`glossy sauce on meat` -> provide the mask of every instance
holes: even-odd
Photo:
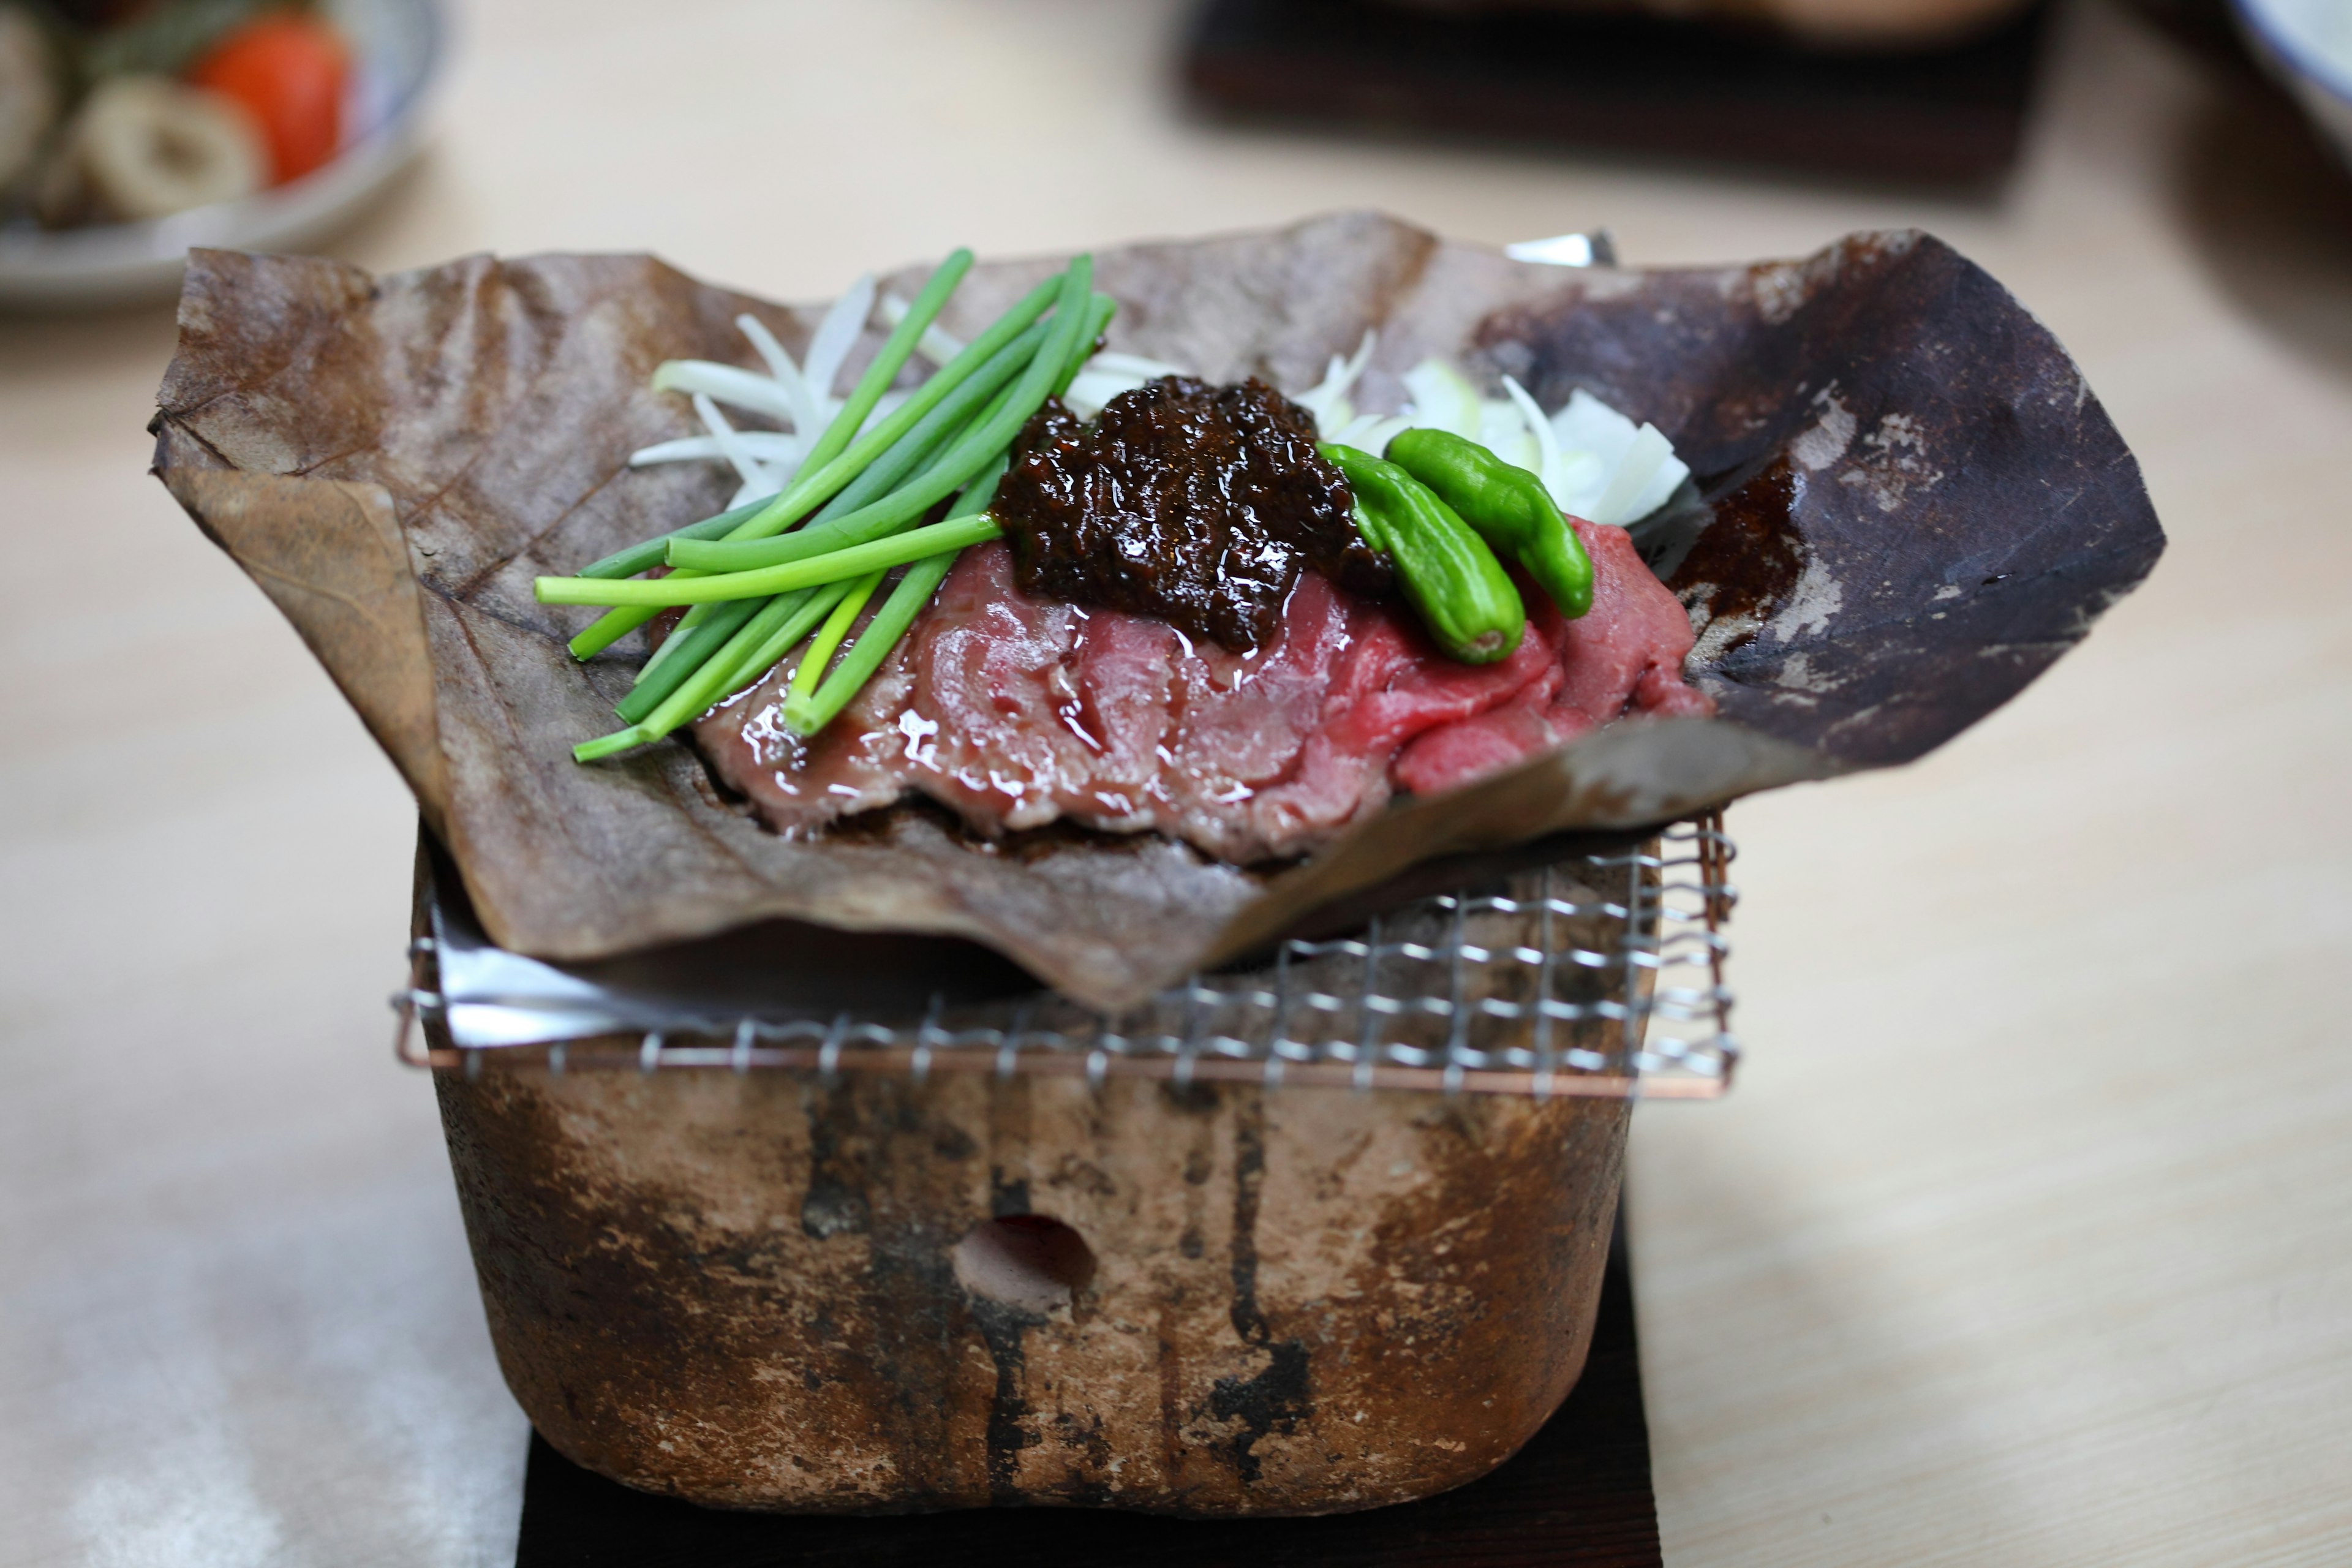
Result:
[[[1275,635],[1303,567],[1365,597],[1384,597],[1394,584],[1387,558],[1368,549],[1355,530],[1347,482],[1315,449],[1315,426],[1307,412],[1256,378],[1223,388],[1172,375],[1113,398],[1094,424],[1084,425],[1055,401],[1031,421],[991,510],[1006,529],[1021,589],[1031,596],[1150,616],[1237,652],[1254,648]]]

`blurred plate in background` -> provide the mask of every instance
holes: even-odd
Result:
[[[446,26],[440,0],[324,0],[320,8],[349,44],[353,63],[353,132],[336,158],[310,174],[241,200],[208,205],[159,219],[70,229],[0,228],[0,307],[33,311],[84,309],[168,299],[177,291],[186,252],[201,246],[262,251],[299,250],[327,237],[357,215],[408,162],[419,146],[426,106],[446,51]]]
[[[2348,165],[2352,165],[2352,0],[2231,0],[2237,21],[2263,63],[2284,82]]]

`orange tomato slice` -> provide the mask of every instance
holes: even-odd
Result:
[[[189,82],[234,99],[257,120],[270,154],[272,184],[284,184],[311,172],[332,159],[341,144],[344,100],[350,68],[347,50],[340,36],[323,22],[292,13],[260,16],[229,33],[188,71]]]

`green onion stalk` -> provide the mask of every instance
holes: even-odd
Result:
[[[658,580],[617,582],[575,578],[540,578],[539,597],[542,603],[659,608],[765,598],[782,593],[856,578],[872,570],[886,570],[944,550],[955,550],[1003,536],[994,518],[984,516],[948,521],[754,570],[688,577],[681,572]]]
[[[835,670],[817,687],[809,674],[824,661],[814,650],[799,670],[782,713],[785,726],[800,735],[812,737],[830,723],[877,672],[943,582],[967,545],[1001,536],[1002,529],[987,513],[1009,460],[1002,454],[960,498],[940,525],[899,536],[909,542],[921,533],[948,547],[912,561],[891,595]],[[1053,389],[1053,395],[1063,395],[1090,354],[1116,306],[1107,298],[1097,294],[1090,302],[1088,327]]]
[[[818,685],[811,672],[822,670],[823,662],[814,647],[798,671],[782,714],[787,727],[802,736],[812,736],[829,724],[875,674],[930,600],[959,558],[961,549],[949,549],[915,560],[842,662]],[[950,522],[984,515],[1005,468],[1000,459],[967,489],[951,510]],[[880,572],[863,581],[879,583]]]
[[[824,530],[831,521],[860,510],[900,483],[973,416],[973,411],[1003,389],[1035,355],[1048,333],[1045,323],[1033,323],[981,365],[824,505],[806,527],[789,540],[830,539]],[[745,625],[760,607],[757,601],[738,600],[723,605],[703,607],[712,613],[686,617],[640,673],[635,687],[615,710],[625,721],[638,723]],[[650,542],[663,547],[688,536],[687,530]],[[675,661],[662,658],[674,647],[680,650]]]
[[[574,748],[583,762],[656,741],[756,679],[812,632],[817,633],[787,698],[787,723],[808,733],[834,718],[877,668],[938,586],[962,545],[1002,533],[984,513],[1011,440],[1047,395],[1065,390],[1107,323],[1112,302],[1091,292],[1091,260],[1083,257],[1024,299],[872,430],[850,439],[971,261],[961,250],[934,275],[794,480],[782,494],[617,552],[576,577],[539,580],[541,602],[612,605],[613,610],[573,640],[574,655],[586,658],[672,604],[697,605],[640,673],[639,685],[619,707],[627,728]],[[681,546],[764,544],[771,566],[705,576],[709,568],[677,555]],[[822,673],[891,567],[915,563],[830,679]],[[961,488],[947,521],[924,529],[908,526]],[[667,560],[671,575],[652,583],[620,580]],[[789,539],[774,538],[823,504],[809,526]],[[613,597],[584,597],[600,586]]]
[[[805,649],[800,664],[788,686],[785,710],[789,714],[796,704],[805,708],[815,696],[818,680],[887,574],[878,569],[854,580]]]
[[[731,530],[730,537],[763,537],[782,531],[842,489],[976,369],[1044,312],[1055,297],[1058,280],[1049,279],[1019,302],[887,416],[861,436],[857,433],[969,267],[971,254],[960,248],[932,276],[787,487]],[[652,616],[625,612],[603,617],[572,640],[573,657],[585,660]],[[658,553],[637,570],[660,563]]]

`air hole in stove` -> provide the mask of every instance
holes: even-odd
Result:
[[[973,1226],[953,1247],[951,1257],[957,1280],[977,1296],[1039,1314],[1070,1307],[1076,1296],[1093,1281],[1097,1258],[1078,1232],[1068,1225],[1045,1215],[1027,1214],[996,1217]]]

